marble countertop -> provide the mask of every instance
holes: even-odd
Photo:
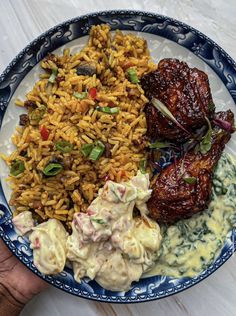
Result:
[[[133,9],[149,11],[167,15],[182,21],[196,28],[214,40],[236,60],[236,4],[235,0],[136,0],[101,0],[88,0],[84,1],[74,0],[0,0],[0,36],[1,40],[0,51],[0,74],[17,53],[36,37],[51,27],[63,21],[85,13],[107,9]],[[118,305],[92,302],[69,295],[52,287],[36,297],[26,306],[21,315],[26,316],[52,315],[57,316],[69,315],[74,316],[82,315],[121,316],[143,315],[147,314],[151,316],[173,315],[178,316],[193,315],[225,315],[236,315],[236,258],[234,256],[228,261],[218,271],[199,284],[183,292],[165,299],[148,303],[127,305]]]

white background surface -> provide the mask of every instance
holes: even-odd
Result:
[[[201,31],[213,39],[236,60],[236,0],[161,0],[102,0],[7,0],[0,0],[0,73],[17,53],[36,37],[49,28],[67,19],[83,14],[99,10],[118,9],[133,9],[149,11],[167,15],[185,22]],[[51,288],[33,299],[25,308],[21,316],[66,316],[91,316],[96,315],[109,316],[156,315],[160,316],[211,315],[221,316],[236,315],[236,257],[230,259],[227,263],[214,274],[199,284],[186,291],[166,299],[148,303],[127,305],[120,305],[97,303],[68,295],[56,289]]]

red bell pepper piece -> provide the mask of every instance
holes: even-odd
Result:
[[[89,90],[89,94],[92,99],[95,99],[97,94],[97,89],[94,87]]]
[[[43,125],[40,129],[40,133],[42,138],[44,141],[48,140],[49,134],[49,133],[48,129],[44,126]]]

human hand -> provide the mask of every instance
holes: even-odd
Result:
[[[13,311],[9,312],[5,305],[4,314],[1,308],[4,304],[13,306],[20,311],[27,302],[35,295],[47,288],[48,284],[34,274],[17,259],[8,249],[3,242],[0,238],[0,316],[13,315]],[[16,316],[19,313],[15,313]],[[7,300],[7,304],[5,304]]]

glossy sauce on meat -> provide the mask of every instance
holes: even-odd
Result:
[[[212,184],[212,178],[213,170],[221,156],[226,143],[228,142],[231,136],[231,132],[220,129],[216,125],[213,129],[213,134],[211,142],[211,149],[204,155],[200,153],[196,154],[193,150],[188,152],[186,155],[170,165],[162,171],[158,177],[156,182],[152,188],[153,190],[152,195],[148,202],[149,215],[159,223],[165,223],[169,224],[181,219],[189,217],[198,212],[202,211],[208,207],[210,201]],[[233,125],[234,117],[233,113],[229,110],[225,112],[220,112],[216,114],[216,118],[223,119]],[[196,181],[193,183],[188,183],[184,180],[192,176]]]
[[[196,68],[190,68],[187,64],[176,59],[164,59],[159,62],[157,70],[149,73],[142,77],[141,83],[146,95],[150,101],[154,97],[164,103],[181,125],[191,133],[198,128],[206,124],[205,117],[211,118],[214,113],[214,106],[209,84],[208,77],[204,72]],[[158,138],[168,139],[173,141],[182,142],[189,138],[189,135],[181,129],[177,127],[175,123],[166,118],[150,103],[146,107],[146,116],[148,129],[147,133],[150,138],[154,139]]]

